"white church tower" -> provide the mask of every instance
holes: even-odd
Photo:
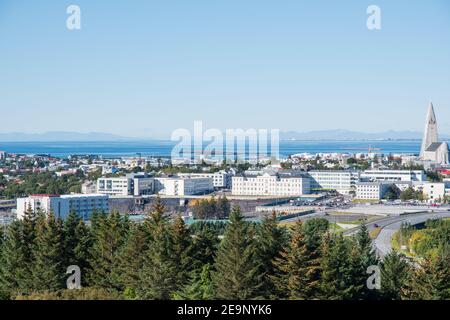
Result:
[[[421,150],[420,155],[423,158],[428,147],[432,145],[433,143],[437,143],[439,141],[438,137],[438,133],[436,116],[434,110],[433,104],[431,103],[430,103],[427,116],[424,134]]]

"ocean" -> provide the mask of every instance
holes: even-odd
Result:
[[[49,154],[55,157],[65,158],[71,155],[96,155],[108,158],[117,157],[132,157],[138,154],[142,156],[169,157],[173,148],[176,143],[171,141],[133,141],[87,142],[0,142],[0,151],[4,151],[15,154]],[[393,140],[361,141],[330,141],[280,141],[280,156],[285,157],[289,155],[301,153],[368,153],[369,148],[373,148],[375,153],[389,154],[393,153],[412,154],[418,154],[420,151],[421,141],[415,140]]]

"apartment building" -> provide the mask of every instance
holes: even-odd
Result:
[[[348,195],[351,191],[355,191],[356,187],[356,184],[359,180],[360,174],[358,171],[344,170],[327,170],[321,171],[316,170],[310,171],[308,173],[311,179],[311,190],[335,190],[341,194]]]
[[[414,189],[423,193],[426,198],[431,203],[442,202],[445,197],[450,197],[450,182],[446,181],[442,182],[428,182],[414,183],[413,186]]]
[[[188,177],[186,178],[193,177],[206,178],[210,178],[213,180],[213,184],[214,188],[221,189],[227,189],[231,188],[232,180],[232,174],[223,170],[215,173],[181,173],[177,175],[180,177]]]
[[[417,181],[426,181],[426,175],[424,171],[420,170],[367,170],[362,172],[360,177],[362,181],[371,182],[375,181],[384,182],[384,181],[389,182],[404,181],[408,182]]]
[[[154,178],[150,176],[145,173],[134,173],[121,177],[101,178],[97,180],[97,193],[101,194],[105,194],[111,196],[136,196],[152,194],[154,193]]]
[[[17,199],[17,218],[22,219],[25,213],[29,208],[34,212],[41,211],[45,213],[53,212],[54,216],[58,218],[65,219],[71,212],[75,212],[79,217],[88,220],[91,216],[94,210],[101,212],[109,212],[109,200],[107,195],[93,194],[85,194],[63,195],[59,196],[55,195],[42,194],[40,195],[32,195],[26,198],[21,198]]]
[[[257,176],[237,176],[232,178],[232,195],[251,196],[263,196],[286,197],[292,197],[299,196],[310,193],[310,179],[304,175],[299,173],[293,174],[295,173],[284,174],[280,173],[274,174],[264,173],[263,175]]]
[[[388,182],[357,182],[356,185],[356,192],[355,199],[362,200],[381,200],[389,190],[393,184]]]
[[[159,178],[155,178],[155,187],[154,191],[157,193],[168,196],[176,196],[199,195],[208,194],[214,191],[213,178],[193,177],[165,177],[161,178],[157,177]]]

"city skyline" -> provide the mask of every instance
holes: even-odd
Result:
[[[272,128],[288,131],[304,132],[339,129],[361,132],[406,131],[422,132],[427,106],[431,100],[435,106],[441,134],[450,133],[450,60],[450,42],[449,3],[439,0],[421,3],[376,1],[381,10],[382,30],[368,30],[366,26],[368,2],[354,1],[337,4],[320,1],[314,4],[287,0],[284,4],[229,1],[225,3],[167,4],[140,1],[132,7],[119,1],[112,5],[99,1],[95,3],[82,0],[75,3],[81,7],[82,30],[69,31],[66,27],[68,1],[31,3],[16,1],[2,1],[0,9],[0,102],[3,121],[0,133],[17,132],[41,133],[50,131],[105,132],[121,136],[169,139],[172,131],[178,128],[191,128],[194,121],[201,120],[209,128]]]

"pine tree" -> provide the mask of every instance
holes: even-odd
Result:
[[[408,263],[405,261],[403,256],[399,254],[392,250],[388,255],[385,256],[382,262],[381,267],[381,282],[382,298],[392,300],[400,300],[402,291],[406,284],[410,273],[412,270]]]
[[[276,269],[276,274],[271,277],[276,287],[283,297],[294,300],[319,298],[320,292],[320,262],[318,256],[317,251],[310,251],[307,244],[302,222],[299,220],[293,228],[290,242],[281,253],[281,257],[276,258],[274,262]]]
[[[145,223],[145,227],[150,239],[148,249],[144,252],[143,265],[139,275],[140,281],[140,286],[138,289],[138,296],[142,299],[167,300],[171,298],[173,294],[178,288],[178,271],[179,266],[176,265],[174,257],[172,230],[167,218],[164,213],[165,209],[159,197],[154,206],[154,211],[150,213]]]
[[[118,254],[117,263],[117,267],[115,268],[116,276],[119,281],[121,289],[126,290],[128,298],[136,298],[136,291],[138,290],[140,283],[139,273],[143,265],[144,254],[148,248],[147,236],[142,225],[135,224],[131,226],[126,242],[120,250]]]
[[[211,266],[210,264],[205,264],[202,268],[200,272],[198,270],[194,270],[191,282],[181,291],[174,294],[174,299],[179,300],[212,300],[214,297]]]
[[[118,282],[113,271],[119,250],[124,242],[128,227],[127,222],[118,212],[114,212],[106,217],[99,217],[93,234],[93,244],[90,256],[91,256],[90,267],[88,277],[89,285],[98,286],[109,288],[118,288]]]
[[[36,240],[33,249],[34,262],[32,267],[33,289],[37,291],[42,291],[46,290],[53,291],[63,288],[65,272],[65,268],[62,264],[64,260],[63,253],[62,231],[59,224],[51,211],[46,218],[38,220],[36,227]]]
[[[190,255],[192,258],[192,269],[196,269],[201,270],[205,264],[213,265],[214,263],[219,241],[218,237],[212,228],[207,224],[206,224],[204,228],[200,229],[197,233],[193,235],[193,240],[191,243],[191,248],[188,250]]]
[[[175,263],[178,267],[177,277],[176,282],[176,287],[181,288],[185,286],[189,275],[190,271],[192,271],[192,260],[190,256],[190,252],[188,251],[191,247],[192,240],[186,225],[180,215],[177,215],[174,222],[172,226],[172,240],[173,258]]]
[[[372,241],[369,234],[367,226],[362,224],[354,240],[354,248],[353,246],[351,257],[353,277],[354,299],[372,299],[377,296],[377,292],[373,290],[369,290],[366,283],[368,276],[367,271],[370,266],[378,266],[379,262],[374,249],[372,245]]]
[[[265,298],[269,298],[276,294],[276,289],[270,277],[275,275],[275,268],[273,261],[277,258],[279,258],[283,248],[287,245],[287,235],[284,229],[280,228],[278,224],[276,212],[272,212],[272,214],[265,216],[257,229],[257,234],[256,238],[257,244],[257,254],[261,269],[261,273],[264,275],[262,280],[261,293]]]
[[[444,249],[436,256],[429,256],[423,259],[418,268],[416,268],[412,276],[408,282],[404,290],[403,295],[406,299],[421,300],[446,300],[450,299],[450,250]]]
[[[92,252],[93,240],[92,234],[82,219],[77,224],[75,231],[75,238],[77,239],[77,243],[73,251],[74,258],[75,264],[80,268],[82,277],[81,278],[81,282],[82,286],[87,286],[87,279],[86,274],[88,274],[90,267],[89,261],[93,260],[90,254]]]
[[[76,233],[76,229],[80,220],[81,220],[73,210],[67,217],[63,224],[63,241],[64,245],[63,247],[64,251],[63,256],[64,254],[64,259],[63,263],[65,267],[72,265],[79,265],[75,255],[75,249],[80,241],[77,237]]]
[[[14,221],[8,228],[2,246],[0,258],[0,297],[5,298],[11,298],[19,294],[26,294],[30,291],[27,285],[27,280],[30,276],[26,257],[27,247],[24,241],[23,234],[23,223],[20,221]]]
[[[241,300],[258,298],[262,282],[262,276],[256,253],[256,247],[254,237],[254,232],[244,220],[239,207],[234,207],[230,216],[230,223],[227,227],[221,244],[218,251],[213,276],[214,290],[218,299],[223,299],[228,300],[232,299]]]
[[[333,300],[346,300],[353,299],[355,295],[354,273],[351,260],[351,251],[352,243],[341,235],[330,235],[328,232],[324,237],[321,250],[322,254],[321,263],[322,276],[321,291],[322,299]]]

